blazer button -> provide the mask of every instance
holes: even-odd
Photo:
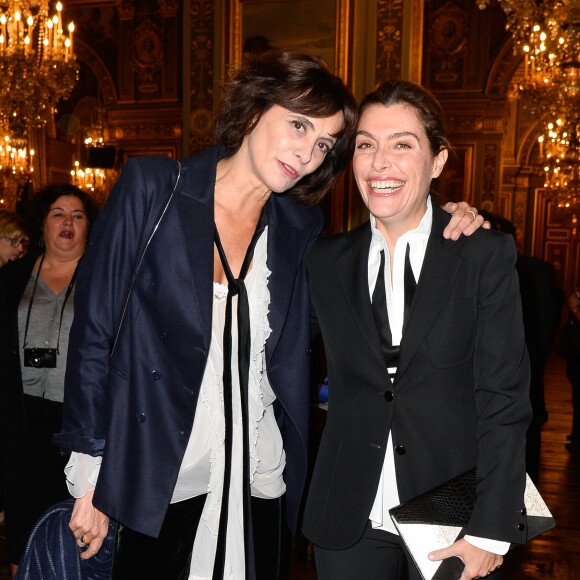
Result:
[[[136,418],[139,423],[144,423],[146,420],[146,415],[143,413],[137,413]]]
[[[521,515],[525,516],[527,515],[527,511],[526,507],[523,507],[520,511]]]
[[[167,333],[163,331],[159,334],[159,338],[162,340],[166,340],[168,335],[167,334]]]
[[[151,376],[153,380],[159,380],[161,376],[161,375],[160,371],[156,370],[154,370],[151,372]]]
[[[406,454],[406,447],[402,445],[398,445],[394,447],[395,452],[399,455],[403,455]]]
[[[523,531],[525,529],[525,525],[522,523],[521,523],[516,526],[519,531]]]
[[[384,398],[387,402],[391,402],[394,400],[395,396],[393,392],[391,391],[386,391],[384,394]]]

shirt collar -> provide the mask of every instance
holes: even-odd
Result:
[[[429,195],[426,201],[427,205],[427,209],[418,226],[414,229],[407,232],[400,237],[397,243],[404,241],[409,242],[413,245],[413,240],[428,238],[431,232],[433,218],[433,214],[431,197]],[[371,251],[375,248],[377,252],[387,247],[383,236],[379,229],[376,226],[376,217],[371,214],[370,217],[370,224],[372,237],[371,242]]]

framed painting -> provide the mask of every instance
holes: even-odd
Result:
[[[352,0],[317,0],[314,10],[312,0],[229,0],[229,36],[228,59],[231,64],[239,65],[245,53],[270,47],[277,48],[286,48],[308,53],[323,58],[335,72],[346,81],[347,72],[346,67],[347,58],[348,16]]]

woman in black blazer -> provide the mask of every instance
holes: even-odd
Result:
[[[526,536],[523,509],[525,432],[531,415],[528,395],[529,363],[525,346],[513,239],[495,231],[479,231],[455,241],[442,237],[448,218],[430,199],[431,181],[440,175],[449,151],[441,107],[430,93],[411,82],[389,81],[362,100],[352,167],[360,193],[371,214],[371,221],[350,232],[316,240],[307,261],[312,306],[325,344],[329,382],[328,414],[306,505],[303,532],[314,544],[318,573],[321,580],[398,579],[406,564],[400,542],[387,510],[477,465],[478,499],[464,538],[428,557],[434,562],[456,555],[466,564],[460,580],[486,576],[499,568],[510,543],[524,543]],[[409,565],[410,578],[420,578],[413,564]],[[433,547],[425,546],[425,557]]]

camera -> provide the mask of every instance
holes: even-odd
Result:
[[[56,361],[57,353],[55,348],[24,348],[24,367],[45,368],[56,368]]]

